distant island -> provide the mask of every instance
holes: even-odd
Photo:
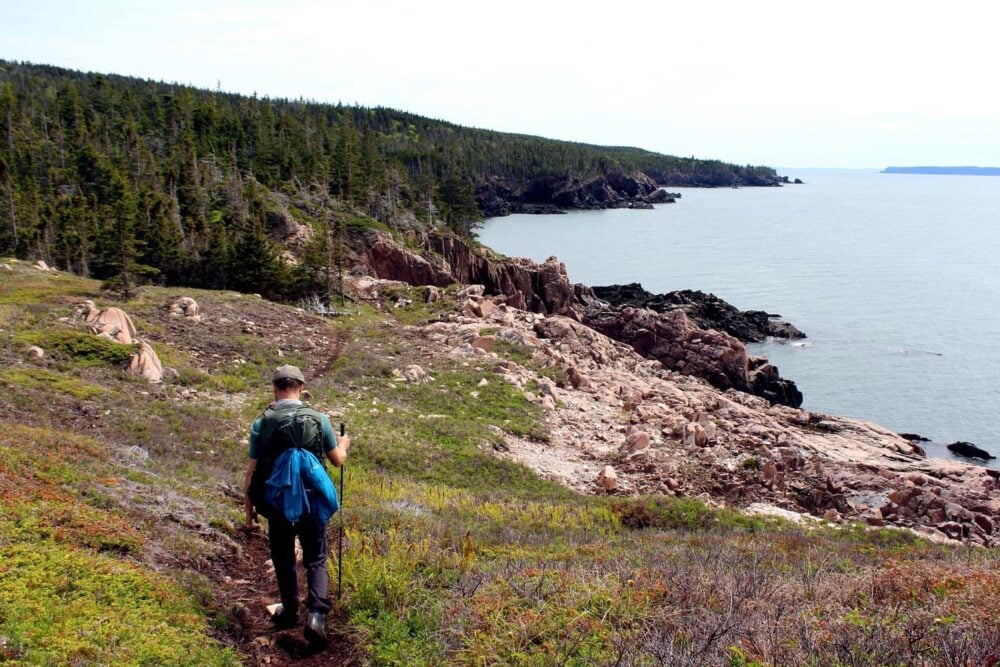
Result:
[[[965,175],[988,176],[1000,176],[1000,168],[996,167],[981,167],[959,166],[955,167],[941,166],[929,166],[899,167],[891,166],[884,169],[881,173],[898,174],[921,174],[944,175]]]

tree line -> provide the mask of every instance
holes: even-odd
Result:
[[[50,66],[0,61],[0,253],[43,259],[57,267],[93,277],[123,281],[125,287],[142,280],[259,292],[281,299],[329,287],[329,264],[335,254],[342,261],[344,237],[361,226],[446,225],[466,235],[481,215],[475,197],[477,183],[498,178],[514,182],[554,175],[584,178],[616,171],[643,171],[664,184],[752,184],[776,178],[772,169],[666,156],[633,148],[610,148],[476,129],[394,110],[230,94],[129,77],[78,72]],[[283,259],[279,235],[298,224],[312,230],[297,269]]]

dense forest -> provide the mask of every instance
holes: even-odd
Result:
[[[519,184],[544,177],[581,178],[641,171],[663,185],[769,185],[778,182],[773,169],[661,155],[635,148],[603,147],[470,128],[394,110],[237,95],[120,76],[77,72],[54,67],[0,61],[0,253],[43,259],[54,266],[88,276],[123,281],[125,287],[142,280],[261,292],[280,299],[320,290],[317,267],[330,268],[351,230],[366,225],[391,229],[444,224],[466,235],[481,215],[476,186],[490,179]],[[278,239],[309,227],[295,267],[285,260]]]

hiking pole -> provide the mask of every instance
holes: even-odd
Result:
[[[346,461],[340,465],[340,489],[339,506],[340,521],[338,539],[338,573],[337,596],[339,601],[342,595],[342,562],[343,546],[344,524],[344,469],[346,466]],[[345,424],[340,422],[340,435],[345,436]]]

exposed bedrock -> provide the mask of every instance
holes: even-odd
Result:
[[[437,235],[427,238],[427,248],[434,253],[426,257],[400,245],[385,234],[376,234],[366,246],[366,259],[368,267],[380,278],[400,281],[415,285],[431,285],[442,287],[455,283],[484,285],[486,295],[504,295],[509,305],[519,309],[548,314],[572,314],[577,298],[589,298],[589,290],[569,283],[564,265],[553,257],[540,264],[524,259],[504,259],[488,257],[481,249],[476,248],[453,236]]]
[[[653,203],[673,203],[678,195],[666,192],[652,179],[639,171],[628,174],[612,173],[586,179],[581,179],[564,176],[549,176],[523,181],[494,177],[477,185],[476,199],[484,215],[488,217],[507,215],[513,213],[560,213],[567,209],[652,208]]]
[[[369,243],[366,250],[368,266],[379,278],[397,280],[415,285],[433,285],[441,287],[454,283],[483,285],[486,296],[505,296],[507,304],[515,308],[539,313],[564,315],[574,318],[612,338],[628,345],[645,357],[659,361],[668,369],[704,379],[719,389],[734,389],[762,396],[772,403],[799,407],[803,397],[793,382],[780,378],[777,369],[761,357],[750,357],[741,341],[725,332],[702,329],[679,308],[660,313],[648,309],[628,308],[616,310],[597,300],[589,287],[569,282],[564,265],[553,257],[540,264],[522,258],[514,259],[497,258],[453,236],[435,235],[427,238],[428,256],[422,256],[398,244],[385,234],[377,234]]]
[[[713,294],[694,290],[682,290],[659,294],[648,293],[639,282],[621,285],[597,286],[592,288],[595,295],[616,308],[626,307],[645,308],[658,312],[673,310],[682,310],[702,328],[723,331],[745,342],[761,342],[768,338],[798,339],[807,337],[804,333],[777,315],[757,310],[742,311]]]
[[[660,361],[664,367],[684,374],[703,378],[719,389],[734,389],[763,396],[771,402],[796,407],[801,406],[802,396],[792,381],[781,379],[776,368],[760,357],[749,357],[744,344],[729,334],[715,330],[700,329],[682,310],[670,310],[661,314],[648,309],[626,307],[619,311],[604,309],[590,309],[583,316],[582,321],[589,326],[614,339],[629,345],[642,356]]]

